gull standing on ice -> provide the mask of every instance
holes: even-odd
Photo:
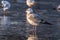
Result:
[[[33,30],[34,30],[33,34],[35,38],[37,36],[36,33],[36,27],[42,23],[43,24],[45,24],[52,25],[52,24],[44,20],[38,15],[34,13],[32,8],[28,8],[26,11],[26,16],[27,22],[33,26]],[[27,39],[29,40],[29,38]]]

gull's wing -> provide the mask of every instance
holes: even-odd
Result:
[[[52,25],[52,24],[46,21],[42,18],[40,18],[42,17],[36,14],[32,14],[29,16],[29,20],[30,20],[36,23],[40,23],[45,24]]]
[[[32,14],[30,15],[29,16],[29,20],[36,22],[41,22],[40,16],[36,14]]]

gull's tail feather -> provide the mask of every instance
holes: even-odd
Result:
[[[53,25],[53,24],[46,21],[47,22],[42,23],[44,24]]]
[[[44,24],[53,25],[53,24],[43,20],[43,18],[40,23]]]

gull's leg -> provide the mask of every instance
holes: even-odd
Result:
[[[36,35],[36,26],[33,26],[33,31],[34,29],[33,34],[35,37]]]
[[[4,15],[7,16],[8,14],[8,8],[7,10],[6,8],[5,13]]]
[[[36,35],[36,25],[35,27],[35,37]]]

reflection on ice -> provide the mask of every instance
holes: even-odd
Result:
[[[10,18],[7,16],[2,16],[1,21],[1,26],[5,25],[3,26],[9,26],[10,24]]]

